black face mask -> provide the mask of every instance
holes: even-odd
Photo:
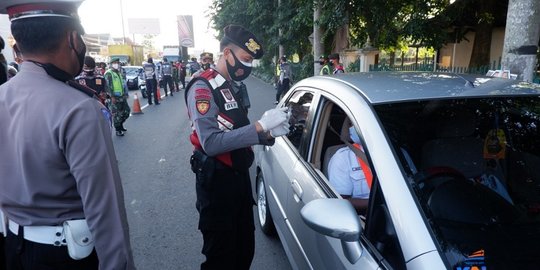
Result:
[[[202,64],[202,69],[205,70],[206,70],[210,68],[210,64],[208,63],[204,64]]]
[[[328,64],[329,66],[333,66],[334,65],[332,61],[329,61]]]
[[[230,65],[228,61],[226,61],[227,69],[228,72],[232,80],[237,82],[245,80],[250,74],[252,70],[252,67],[245,66],[245,65],[241,63],[235,55],[231,49],[230,51],[235,61],[235,65],[234,66]],[[241,75],[236,75],[235,72],[241,69],[245,72]]]
[[[84,62],[86,51],[86,46],[80,35],[78,35],[79,43],[80,41],[83,45],[83,47],[80,52],[77,52],[74,45],[73,40],[74,39],[70,38],[70,46],[72,50],[76,53],[78,59],[79,65],[80,66],[78,72],[74,75],[72,76],[74,77],[78,75],[82,72],[84,64]]]
[[[324,65],[324,61],[319,61],[320,66],[321,65]]]

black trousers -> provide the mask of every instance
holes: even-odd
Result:
[[[254,203],[251,190],[251,183],[248,171],[240,172],[230,169],[219,169],[214,172],[211,182],[203,183],[197,182],[197,208],[200,214],[199,227],[203,236],[203,245],[202,252],[206,257],[206,261],[201,264],[201,270],[220,269],[249,270],[254,254],[254,224],[253,209]]]
[[[146,85],[147,89],[146,90],[147,92],[148,104],[152,104],[152,96],[153,98],[153,99],[156,104],[160,102],[159,101],[157,95],[157,80],[155,79],[147,79],[146,81]]]
[[[163,86],[165,93],[166,97],[168,95],[167,91],[167,87],[168,88],[171,94],[171,96],[173,96],[173,92],[174,88],[172,77],[171,75],[164,75],[162,79],[163,81]]]
[[[279,102],[283,94],[284,96],[288,91],[290,87],[290,80],[287,78],[282,81],[284,82],[279,83],[276,95],[276,101],[278,101]]]
[[[7,236],[5,245],[6,253],[7,269],[12,270],[71,270],[75,269],[80,270],[97,270],[99,266],[98,258],[95,250],[87,257],[81,260],[75,260],[70,257],[66,246],[62,246],[58,247],[53,245],[34,243],[23,238],[22,230],[20,230],[17,236],[9,231]]]
[[[0,270],[6,270],[7,268],[5,256],[5,239],[3,235],[1,233],[0,235]]]

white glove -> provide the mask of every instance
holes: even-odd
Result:
[[[283,108],[278,108],[269,110],[265,112],[262,116],[260,120],[258,120],[259,123],[265,132],[270,130],[282,124],[283,123],[288,121],[288,116],[286,112],[289,109],[286,107],[281,107]]]
[[[276,138],[288,134],[290,130],[290,125],[288,121],[270,130],[270,135],[274,138]]]

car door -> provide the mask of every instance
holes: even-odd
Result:
[[[287,202],[286,213],[291,225],[299,248],[303,253],[303,269],[378,269],[379,265],[370,252],[363,252],[361,257],[356,262],[352,263],[345,257],[342,242],[338,239],[325,236],[314,231],[306,225],[300,214],[301,209],[308,203],[314,200],[324,198],[341,198],[330,185],[325,175],[321,172],[318,160],[323,155],[315,153],[317,151],[321,152],[324,139],[324,134],[328,134],[328,124],[330,117],[324,115],[330,113],[332,106],[338,106],[323,96],[316,95],[308,116],[309,124],[305,130],[299,159],[291,174]],[[363,250],[371,250],[364,243],[360,242]]]

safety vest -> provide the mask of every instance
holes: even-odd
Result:
[[[112,79],[112,88],[111,90],[115,96],[121,96],[124,94],[123,91],[123,84],[121,76],[118,73],[111,70],[109,70],[104,74],[110,74]]]
[[[357,159],[360,166],[365,176],[368,187],[371,189],[373,179],[373,175],[366,161],[357,156]],[[362,151],[363,151],[362,147],[358,144],[356,143],[352,145],[354,146],[354,147]]]
[[[321,68],[320,73],[320,75],[326,75],[330,74],[330,69],[328,65],[326,64]]]

